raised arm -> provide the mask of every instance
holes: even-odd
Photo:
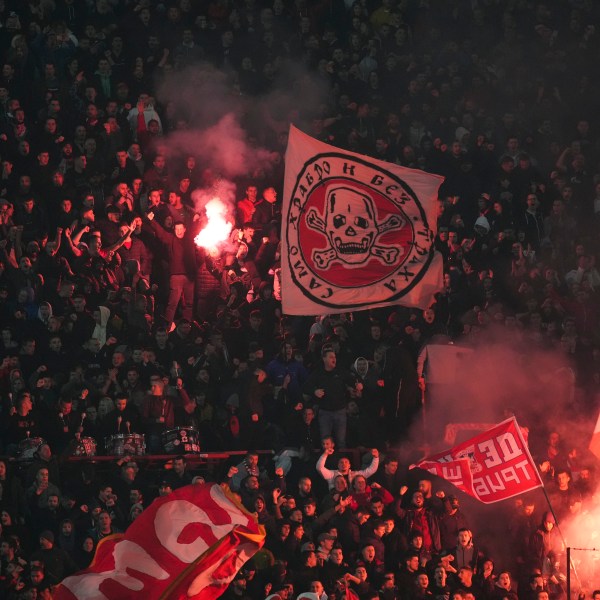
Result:
[[[372,458],[371,462],[367,468],[360,470],[355,472],[355,474],[359,474],[364,476],[366,480],[367,479],[377,472],[379,465],[379,453],[377,448],[373,448],[371,452],[373,458]]]
[[[146,216],[148,223],[150,227],[153,231],[158,239],[165,244],[169,244],[171,239],[171,235],[158,224],[155,222],[154,218],[155,216],[153,212],[149,212]]]
[[[76,244],[75,244],[71,234],[71,229],[67,227],[64,231],[63,234],[72,253],[76,257],[80,257],[83,253],[79,249]],[[79,234],[79,239],[81,236]]]
[[[114,252],[120,248],[130,237],[132,233],[135,229],[135,225],[132,223],[129,227],[128,231],[120,238],[113,244],[104,249],[108,252]]]
[[[335,477],[335,473],[329,469],[325,467],[325,463],[327,459],[327,457],[333,453],[333,449],[328,447],[319,458],[316,464],[316,470],[327,482],[331,481]]]
[[[74,246],[76,246],[80,243],[82,236],[86,233],[90,231],[90,230],[89,226],[85,226],[81,228],[73,235],[71,229],[71,240]]]

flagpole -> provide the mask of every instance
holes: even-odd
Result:
[[[566,578],[567,594],[567,600],[571,600],[571,583],[570,568],[567,568]],[[571,561],[571,548],[567,546],[566,550],[567,556],[567,565],[570,565]]]
[[[571,559],[569,549],[565,538],[560,527],[558,518],[550,501],[550,499],[546,490],[545,485],[542,485],[542,489],[548,505],[553,516],[555,521],[556,527],[559,533],[562,542],[564,547],[567,552],[567,584],[570,588],[570,568],[572,567],[575,576],[579,585],[579,589],[581,590],[582,584],[575,566]]]
[[[514,421],[517,426],[517,431],[520,438],[524,445],[528,457],[535,468],[545,497],[549,508],[554,518],[556,526],[565,549],[567,549],[567,544],[559,524],[556,514],[552,505],[545,486],[544,481],[540,474],[536,463],[530,453],[528,445],[524,439],[520,428],[519,428],[515,417],[513,416]],[[567,563],[567,569],[569,572],[572,565],[575,576],[581,590],[582,585],[576,569],[573,563],[570,560],[571,564]]]
[[[422,444],[425,455],[427,454],[428,441],[427,422],[427,418],[426,409],[427,411],[426,392],[427,385],[423,374],[418,377],[418,386],[420,390],[421,394],[421,407],[422,415],[421,413],[422,429]]]
[[[426,398],[425,385],[421,389],[422,416],[423,438],[423,444],[425,448],[428,442],[427,437],[427,426],[426,403]]]

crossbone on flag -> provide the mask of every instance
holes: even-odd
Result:
[[[410,169],[330,146],[312,138],[291,126],[286,156],[282,225],[281,272],[282,282],[281,289],[283,312],[292,315],[320,315],[367,309],[396,304],[413,307],[426,308],[431,304],[434,294],[442,288],[442,258],[434,249],[437,191],[443,180],[440,176]]]

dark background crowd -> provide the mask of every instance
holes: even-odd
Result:
[[[600,183],[596,66],[599,56],[599,4],[590,0],[163,0],[0,0],[0,453],[0,599],[51,598],[53,587],[65,576],[89,565],[99,539],[126,528],[155,497],[192,482],[226,481],[267,529],[266,546],[234,579],[224,598],[296,597],[425,600],[563,600],[566,596],[564,544],[555,520],[588,532],[593,547],[596,459],[586,449],[597,413],[600,369],[598,238]],[[399,307],[317,318],[282,315],[280,229],[284,155],[290,123],[332,145],[446,177],[439,191],[436,249],[444,257],[444,286],[428,311]],[[444,447],[420,417],[427,382],[427,345],[453,343],[474,349],[492,338],[520,355],[528,378],[547,384],[543,404],[534,410],[523,398],[510,398],[491,415],[498,421],[512,409],[529,431],[530,446],[546,481],[555,514],[539,497],[521,498],[505,509],[500,523],[472,516],[468,500],[406,468],[430,446]],[[207,222],[202,198],[227,195],[234,227],[226,243],[205,250],[193,242]],[[600,599],[597,558],[578,564],[586,596]],[[182,454],[252,452],[210,468]],[[533,358],[551,355],[553,372],[560,373],[560,395]],[[173,454],[165,469],[152,469],[142,456]],[[115,457],[113,461],[92,461],[94,455]],[[248,169],[232,166],[241,155]]]

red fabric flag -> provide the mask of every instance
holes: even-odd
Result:
[[[281,242],[281,290],[282,306],[285,314],[316,315],[361,310],[393,304],[424,308],[431,304],[434,294],[442,289],[442,257],[433,249],[436,230],[437,191],[444,178],[418,170],[410,169],[330,146],[312,138],[291,126],[286,156]]]
[[[592,436],[589,445],[589,449],[596,457],[600,459],[600,413],[596,422]]]
[[[88,569],[65,579],[58,588],[55,599],[62,600],[212,600],[220,596],[243,564],[263,545],[265,536],[263,527],[257,524],[255,518],[238,503],[228,489],[215,484],[197,484],[184,487],[154,501],[132,524],[125,533],[107,537],[99,543],[94,560]]]
[[[427,457],[413,467],[422,468],[448,481],[466,493],[487,504],[504,500],[542,486],[542,481],[516,420],[512,417],[484,432],[461,443],[446,451]]]

